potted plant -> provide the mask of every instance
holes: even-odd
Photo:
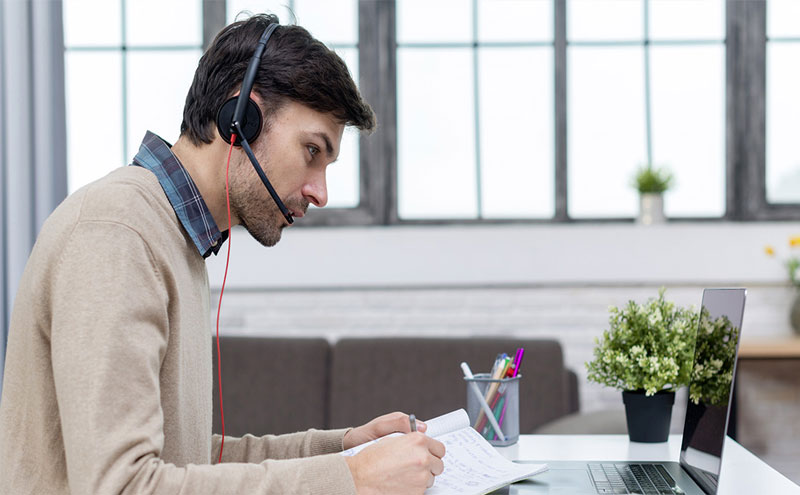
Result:
[[[629,437],[632,441],[647,442],[661,442],[667,440],[675,391],[689,383],[695,342],[697,316],[695,310],[678,307],[664,298],[665,289],[661,288],[657,298],[652,298],[642,305],[631,300],[624,308],[610,307],[609,329],[604,331],[602,337],[595,339],[594,359],[586,363],[589,380],[621,390],[625,406]]]
[[[663,194],[672,185],[673,179],[672,175],[668,170],[664,169],[653,168],[650,163],[637,171],[634,178],[634,186],[640,194],[640,206],[639,215],[637,222],[643,225],[650,225],[664,222],[665,218],[663,210]]]

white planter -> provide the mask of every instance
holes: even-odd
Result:
[[[642,193],[640,196],[640,204],[639,215],[636,222],[641,225],[646,225],[663,224],[666,220],[663,209],[663,195],[660,193]]]

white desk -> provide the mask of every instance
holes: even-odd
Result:
[[[496,449],[510,460],[563,460],[567,461],[580,460],[604,460],[678,461],[681,441],[681,435],[671,435],[667,443],[646,444],[630,442],[627,435],[521,435],[518,443],[512,446]],[[783,495],[800,494],[800,487],[762,461],[733,440],[727,437],[723,453],[723,459],[718,493],[722,495],[735,494],[779,494]]]

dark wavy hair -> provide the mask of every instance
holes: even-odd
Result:
[[[323,113],[330,113],[344,125],[356,127],[369,133],[375,128],[376,120],[372,108],[363,100],[344,62],[338,55],[312,36],[306,29],[295,25],[283,25],[275,29],[268,42],[255,78],[254,89],[262,98],[265,127],[270,121],[270,117],[290,99]],[[231,24],[221,30],[201,58],[186,99],[181,127],[181,135],[189,138],[194,145],[212,143],[217,113],[222,104],[240,88],[248,64],[260,37],[269,24],[279,22],[276,15],[259,14]]]

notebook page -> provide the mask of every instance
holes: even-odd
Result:
[[[470,426],[469,417],[464,409],[459,409],[426,421],[425,422],[427,426],[426,435],[430,437],[437,437],[443,434],[455,431]]]
[[[515,464],[501,455],[479,434],[471,426],[441,435],[437,439],[445,444],[444,471],[434,479],[434,485],[425,492],[426,495],[484,494],[511,483],[530,477],[548,469],[545,464]]]

